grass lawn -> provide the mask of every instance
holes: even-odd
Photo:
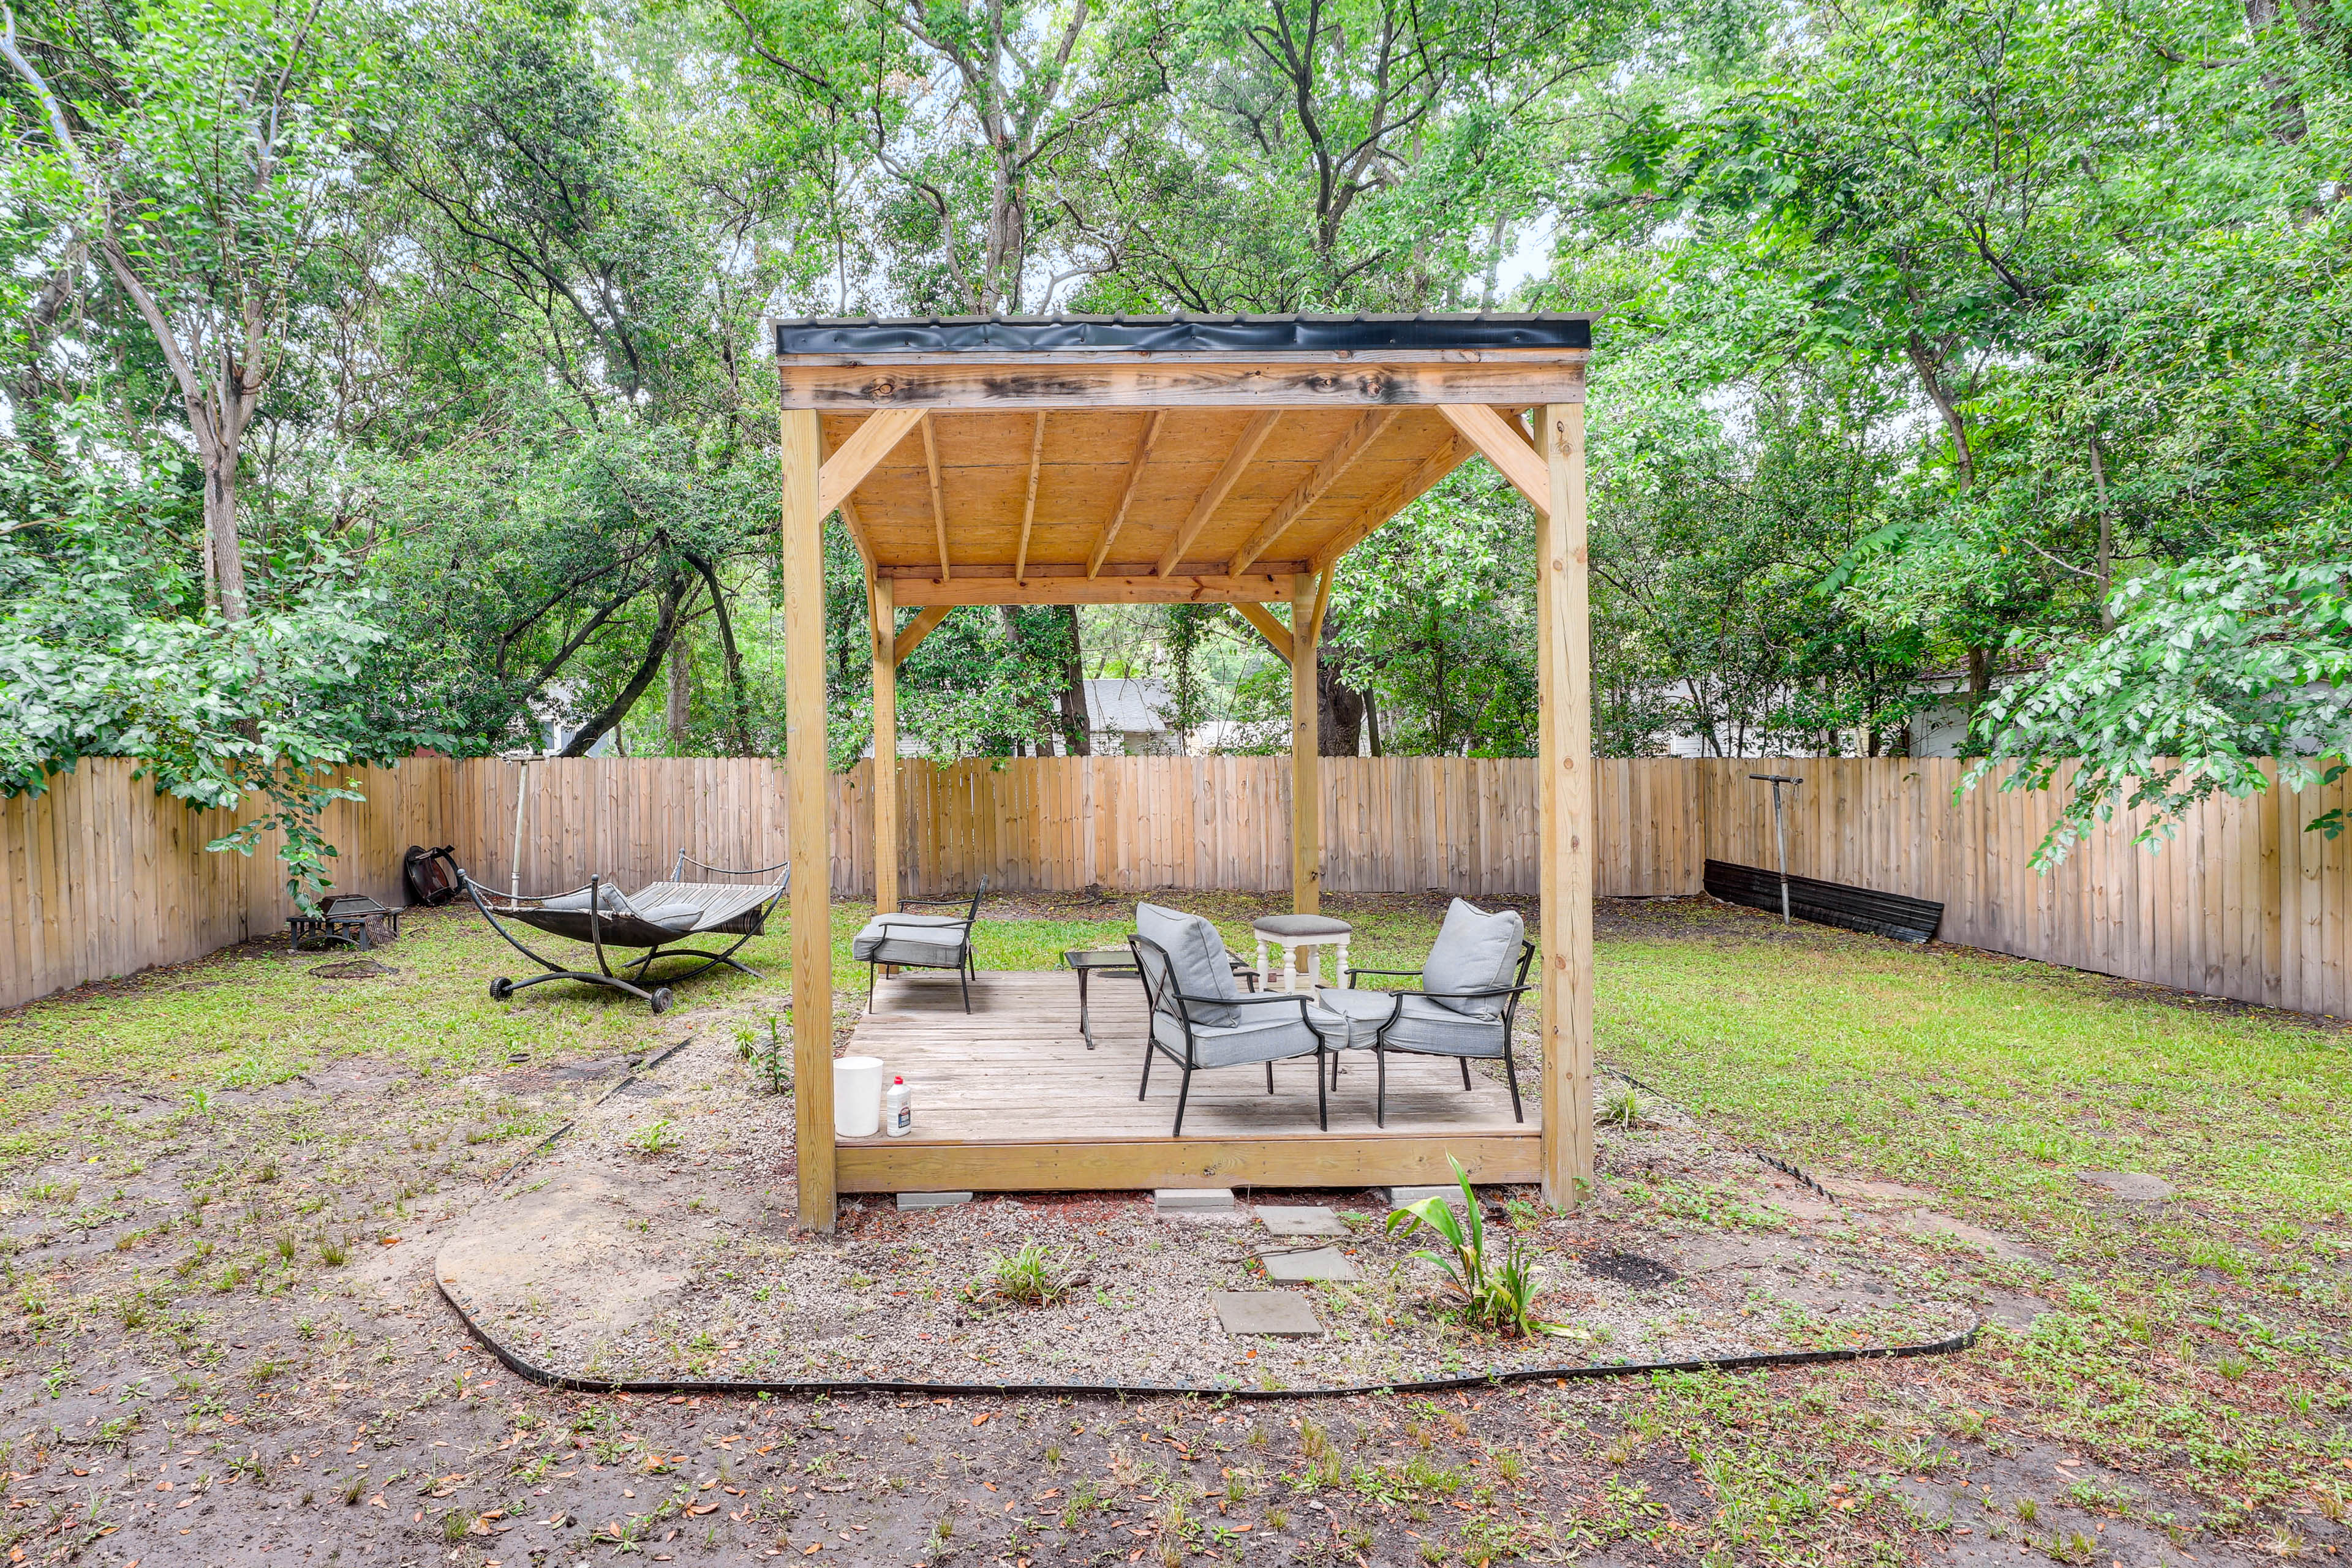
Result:
[[[1935,1361],[1497,1391],[1444,1409],[1360,1403],[1265,1422],[1199,1476],[1148,1445],[1173,1434],[1185,1461],[1221,1451],[1214,1407],[1171,1402],[1104,1411],[1011,1400],[992,1429],[927,1409],[864,1404],[856,1452],[820,1405],[733,1409],[730,1430],[776,1429],[775,1452],[876,1464],[884,1435],[919,1475],[989,1463],[1060,1476],[1044,1515],[903,1533],[875,1524],[873,1561],[1019,1552],[1056,1562],[1049,1519],[1073,1497],[1160,1520],[1153,1550],[1247,1561],[1280,1532],[1315,1561],[1466,1562],[1599,1552],[1616,1561],[1916,1561],[1956,1551],[2105,1563],[2350,1552],[2352,1153],[2344,1132],[2352,1041],[2342,1028],[1955,949],[1916,949],[1686,900],[1603,909],[1595,979],[1599,1056],[1730,1145],[1768,1150],[1828,1182],[1885,1181],[2008,1243],[1992,1255],[1957,1240],[1822,1220],[1859,1255],[1897,1260],[1987,1306],[1993,1321],[1975,1351]],[[758,1037],[789,991],[787,932],[756,940],[742,956],[769,977],[706,976],[660,1018],[624,997],[551,984],[495,1004],[488,977],[526,973],[467,910],[415,917],[373,977],[333,980],[264,944],[0,1015],[0,1468],[9,1478],[0,1548],[32,1561],[223,1561],[305,1560],[309,1547],[482,1563],[499,1555],[488,1500],[520,1486],[521,1436],[560,1431],[597,1466],[719,1438],[717,1410],[648,1410],[530,1389],[479,1363],[433,1298],[416,1237],[448,1223],[630,1059],[703,1028]],[[1117,944],[1130,928],[1123,905],[1043,897],[995,903],[979,941],[982,967],[1047,968],[1063,948]],[[1602,1172],[1603,1202],[1646,1210],[1661,1230],[1782,1226],[1776,1215],[1726,1214],[1702,1186],[1625,1159]],[[1357,963],[1410,967],[1425,952],[1440,910],[1423,900],[1328,900],[1357,924]],[[724,1561],[779,1518],[730,1500],[726,1542],[715,1513],[663,1551]],[[528,1507],[598,1524],[579,1465],[531,1473]],[[834,983],[845,1027],[865,984],[846,949],[865,910],[835,907]],[[2168,1202],[2123,1202],[2080,1173],[2145,1173],[2177,1190]],[[1186,895],[1244,952],[1253,899]],[[202,1478],[202,1512],[158,1496],[158,1479]],[[1420,1469],[1374,1464],[1392,1439]],[[640,1543],[582,1540],[594,1561]]]

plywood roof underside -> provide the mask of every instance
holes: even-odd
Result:
[[[1194,598],[1282,599],[1294,574],[1319,571],[1475,452],[1436,406],[1260,408],[1239,406],[933,411],[911,427],[852,490],[841,510],[878,575],[895,579],[900,605],[1078,596],[1107,601]],[[835,453],[873,414],[824,412],[820,424],[824,450]]]

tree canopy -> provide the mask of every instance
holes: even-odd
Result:
[[[1860,5],[1517,0],[34,0],[8,11],[0,58],[0,412],[11,439],[0,479],[0,791],[24,791],[97,751],[148,757],[161,786],[209,804],[260,790],[297,837],[345,763],[434,746],[766,754],[781,744],[773,403],[761,313],[1565,309],[1601,311],[1591,375],[1596,738],[1603,751],[1903,751],[1927,711],[1958,717],[1987,779],[2069,792],[2049,853],[2123,802],[2175,816],[2206,795],[2326,778],[2343,755],[2352,377],[2347,155],[2352,24],[2317,0],[2205,0],[2152,14],[2122,0],[1865,0]],[[1514,755],[1533,750],[1531,516],[1516,493],[1475,464],[1423,497],[1340,565],[1318,675],[1328,749]],[[1281,746],[1287,679],[1230,611],[961,609],[903,671],[906,732],[934,755],[1087,745],[1080,681],[1105,673],[1165,679],[1182,728],[1237,746]],[[866,602],[846,536],[831,542],[828,694],[844,763],[866,739]]]

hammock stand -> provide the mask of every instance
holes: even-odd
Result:
[[[789,888],[789,863],[742,871],[708,866],[678,851],[670,880],[648,885],[632,897],[597,875],[581,888],[545,897],[510,896],[485,887],[462,869],[457,874],[467,895],[499,937],[547,972],[520,981],[501,975],[490,983],[492,998],[504,1002],[519,990],[556,980],[572,980],[620,991],[646,1002],[656,1015],[666,1011],[674,1000],[669,984],[646,986],[646,969],[658,957],[687,957],[705,960],[698,966],[667,979],[672,983],[691,979],[721,963],[758,979],[760,973],[730,956],[753,937],[764,933],[764,921]],[[564,967],[527,947],[509,927],[509,921],[591,946],[598,966],[594,972]],[[730,933],[738,939],[721,952],[667,945],[690,937]],[[761,877],[783,872],[772,884],[685,880],[683,872],[689,866],[717,877]],[[609,949],[647,949],[642,957],[614,966]]]

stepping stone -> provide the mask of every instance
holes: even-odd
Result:
[[[1154,1195],[1155,1211],[1163,1214],[1178,1213],[1190,1214],[1231,1212],[1237,1206],[1231,1188],[1221,1189],[1157,1189]]]
[[[2105,1190],[2116,1197],[2135,1202],[2153,1202],[2166,1200],[2175,1196],[2175,1190],[2168,1182],[2147,1173],[2133,1172],[2079,1172],[2081,1179]]]
[[[896,1195],[896,1206],[901,1212],[940,1209],[971,1202],[974,1195],[971,1191],[961,1192],[928,1192],[900,1193]]]
[[[1326,1332],[1310,1302],[1301,1295],[1285,1291],[1255,1291],[1251,1292],[1217,1292],[1213,1295],[1213,1307],[1225,1331],[1232,1336],[1255,1335],[1286,1338],[1319,1337]]]
[[[1334,1247],[1320,1247],[1303,1251],[1273,1253],[1261,1258],[1270,1279],[1276,1283],[1301,1283],[1320,1280],[1351,1281],[1361,1278],[1355,1265]]]
[[[1458,1184],[1449,1184],[1442,1185],[1392,1186],[1388,1189],[1389,1202],[1392,1208],[1434,1197],[1442,1199],[1458,1211],[1464,1208],[1463,1194]]]
[[[1349,1229],[1331,1208],[1324,1206],[1294,1206],[1259,1205],[1255,1212],[1271,1234],[1286,1237],[1346,1236]]]

